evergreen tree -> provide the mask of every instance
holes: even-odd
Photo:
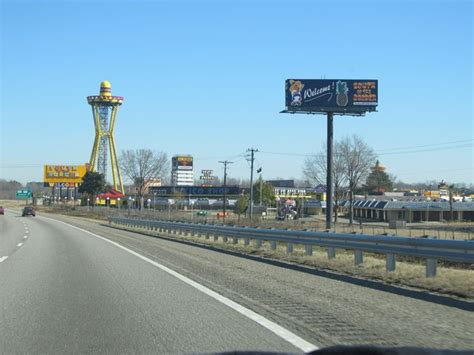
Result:
[[[106,185],[105,179],[103,174],[95,172],[88,171],[84,176],[82,184],[79,186],[78,191],[91,199],[91,201],[94,201],[96,195],[105,191]],[[86,198],[81,200],[86,201]]]
[[[271,205],[275,200],[274,190],[273,185],[265,181],[263,181],[261,177],[260,177],[254,185],[254,189],[253,190],[254,192],[253,197],[254,205],[259,204],[261,199],[262,204],[267,206],[271,206]]]

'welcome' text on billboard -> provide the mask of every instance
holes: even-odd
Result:
[[[297,79],[290,79],[285,81],[285,103],[287,111],[328,112],[345,113],[349,113],[353,112],[357,113],[369,111],[375,111],[378,103],[378,80],[354,80],[336,79],[332,80],[328,79],[315,80]]]

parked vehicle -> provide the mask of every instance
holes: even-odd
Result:
[[[4,209],[1,205],[0,208],[0,215],[4,215]]]

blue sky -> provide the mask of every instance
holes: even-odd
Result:
[[[214,169],[217,175],[223,175],[217,160],[234,160],[228,176],[248,178],[250,168],[243,154],[250,147],[258,148],[257,165],[263,168],[264,178],[301,178],[305,156],[321,150],[326,134],[326,122],[323,116],[288,115],[278,113],[284,108],[284,80],[290,78],[366,78],[379,80],[379,110],[362,118],[337,117],[335,121],[335,139],[354,134],[360,135],[379,155],[388,172],[407,182],[445,179],[450,182],[474,183],[473,142],[473,7],[471,1],[316,1],[216,1],[210,2],[192,1],[96,1],[31,2],[4,0],[1,6],[1,178],[25,181],[41,181],[43,164],[80,164],[88,161],[94,136],[93,123],[86,96],[97,94],[101,80],[111,80],[113,94],[126,97],[116,124],[117,149],[151,148],[172,155],[182,153],[195,156],[195,170]]]

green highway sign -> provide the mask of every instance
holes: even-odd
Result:
[[[27,199],[32,197],[32,191],[30,190],[17,190],[16,193],[16,198],[21,199]]]

